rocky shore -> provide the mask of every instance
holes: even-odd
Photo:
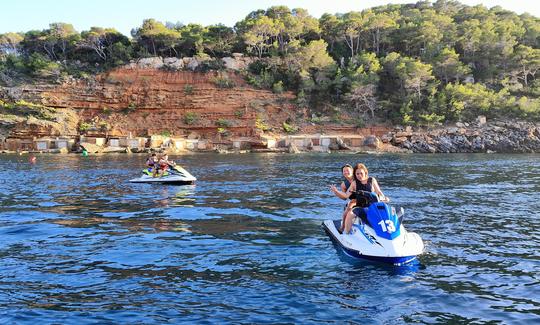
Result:
[[[540,123],[517,121],[498,121],[486,122],[485,117],[479,117],[475,123],[460,123],[450,126],[428,129],[424,128],[400,127],[381,137],[381,141],[407,150],[414,153],[534,153],[540,152]]]

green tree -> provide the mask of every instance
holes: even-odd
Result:
[[[432,68],[430,64],[423,63],[415,59],[407,57],[403,57],[394,52],[388,55],[383,61],[384,67],[387,72],[391,77],[395,77],[400,86],[400,89],[407,95],[415,94],[419,100],[422,96],[422,91],[426,89],[434,78],[432,74]]]
[[[434,68],[434,72],[435,76],[447,83],[454,80],[458,82],[466,75],[470,73],[470,68],[464,65],[459,59],[459,55],[452,49],[444,48],[438,55],[434,57],[432,63]]]
[[[540,68],[540,49],[534,49],[528,46],[524,45],[518,45],[515,50],[513,54],[514,69],[514,73],[517,79],[522,81],[527,88],[528,84],[528,78],[533,78],[534,79],[537,72]]]
[[[206,46],[205,41],[205,36],[207,33],[207,28],[199,24],[188,24],[180,29],[181,39],[181,45],[180,47],[183,53],[190,56],[195,55],[203,55]]]
[[[51,23],[49,26],[48,34],[46,38],[45,44],[51,47],[45,47],[51,59],[59,59],[57,58],[66,59],[67,57],[67,53],[68,49],[74,49],[76,42],[80,39],[80,34],[74,29],[73,25],[65,23]],[[56,53],[56,48],[58,48],[61,54],[60,58]]]
[[[100,61],[108,62],[112,62],[116,59],[123,61],[129,58],[129,54],[126,54],[126,50],[131,46],[128,38],[113,28],[90,27],[92,28],[88,31],[83,31],[81,34],[81,39],[78,43],[79,48],[91,50],[92,52],[96,54]]]
[[[396,19],[397,13],[393,12],[388,13],[382,12],[384,13],[379,13],[369,16],[365,26],[367,30],[371,35],[372,39],[372,47],[376,54],[379,55],[381,50],[381,43],[387,41],[387,36],[394,30],[398,27]]]
[[[218,24],[207,27],[204,35],[204,46],[207,51],[213,56],[224,56],[230,54],[232,49],[234,45],[237,40],[233,29],[222,24]]]
[[[276,27],[273,20],[268,17],[263,15],[256,18],[257,19],[249,20],[246,24],[247,30],[242,36],[245,43],[248,47],[248,51],[255,53],[260,59],[265,53],[267,53],[272,44],[272,38],[277,36],[279,31]]]
[[[329,53],[333,53],[337,43],[340,41],[340,21],[336,15],[326,13],[321,16],[319,20],[320,30],[321,28],[321,36],[326,42],[329,46]]]
[[[365,36],[365,27],[367,22],[367,18],[362,13],[358,12],[350,12],[343,15],[340,26],[340,31],[341,35],[350,51],[350,57],[354,57],[362,48],[362,37]]]
[[[180,41],[180,33],[176,30],[167,28],[164,24],[153,19],[145,19],[141,27],[131,31],[135,40],[141,47],[145,49],[146,53],[149,53],[155,56],[159,53],[161,54],[168,53],[169,56],[173,56],[170,54],[178,55],[176,48]]]

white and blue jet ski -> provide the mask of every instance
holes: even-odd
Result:
[[[129,180],[130,182],[137,183],[159,183],[163,184],[184,185],[195,184],[196,178],[182,167],[178,165],[171,165],[169,170],[167,171],[161,176],[154,177],[151,168],[144,169],[141,177]]]
[[[424,249],[424,245],[422,240],[418,234],[406,231],[402,224],[402,211],[399,217],[394,208],[383,202],[380,203],[375,193],[360,191],[356,192],[358,202],[364,201],[367,208],[355,208],[358,209],[364,209],[365,213],[361,213],[362,217],[356,217],[353,224],[350,234],[340,233],[341,220],[327,220],[322,223],[325,230],[332,239],[348,255],[353,257],[399,265],[403,265],[415,260],[417,256],[423,253]]]

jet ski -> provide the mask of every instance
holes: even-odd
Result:
[[[340,233],[341,220],[327,220],[323,222],[324,229],[334,242],[348,255],[358,258],[398,265],[403,265],[412,262],[419,255],[423,253],[424,247],[423,241],[418,234],[406,231],[402,224],[403,214],[403,209],[397,214],[394,208],[384,202],[380,202],[376,194],[371,192],[360,191],[356,192],[357,202],[363,202],[365,207],[357,207],[357,209],[365,209],[361,217],[356,217],[353,224],[350,234]]]
[[[178,165],[170,165],[170,169],[164,172],[162,176],[158,176],[154,177],[152,172],[152,168],[148,168],[143,170],[143,174],[141,177],[129,180],[130,182],[137,183],[156,183],[169,184],[184,185],[193,184],[196,180],[196,178],[183,168]]]

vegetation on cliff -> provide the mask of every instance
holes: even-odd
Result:
[[[298,106],[310,108],[315,122],[325,115],[337,120],[344,110],[357,116],[359,125],[370,120],[390,120],[395,123],[428,125],[442,122],[467,121],[481,114],[491,117],[516,117],[532,120],[540,120],[540,81],[534,79],[540,66],[540,20],[528,14],[517,15],[500,7],[466,6],[456,1],[440,0],[434,3],[423,1],[412,4],[389,5],[343,14],[325,14],[317,20],[302,8],[292,9],[282,6],[254,11],[233,27],[220,25],[204,26],[197,24],[164,24],[153,19],[144,20],[141,26],[133,29],[131,39],[113,29],[97,27],[79,33],[68,23],[52,23],[47,30],[0,34],[0,83],[8,84],[26,78],[47,78],[68,75],[80,76],[106,70],[138,58],[154,56],[173,57],[194,56],[205,62],[199,69],[223,69],[220,58],[236,53],[257,57],[244,76],[253,86],[270,89],[277,93],[287,90],[296,91]]]

